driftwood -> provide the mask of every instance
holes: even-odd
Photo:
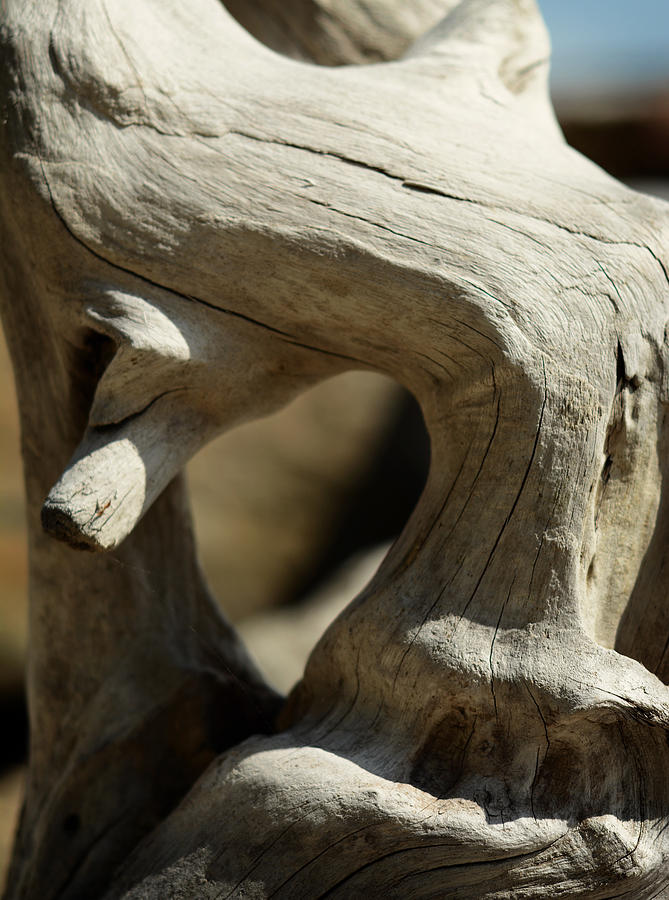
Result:
[[[8,898],[395,897],[399,898],[662,897],[669,888],[669,711],[665,550],[669,519],[666,495],[669,284],[668,206],[624,188],[564,144],[546,95],[548,51],[542,24],[531,0],[394,4],[376,38],[379,59],[395,54],[440,14],[448,14],[399,61],[331,69],[286,59],[257,42],[215,1],[4,0],[0,29],[0,209],[3,315],[16,370],[28,495],[31,566],[31,774],[8,888]],[[285,704],[266,687],[208,595],[197,567],[179,471],[191,454],[214,434],[280,406],[312,383],[353,368],[379,370],[408,386],[422,406],[432,443],[431,471],[420,504],[369,586],[336,620],[312,653],[304,677]],[[362,39],[352,40],[379,5],[298,3],[273,45],[328,63],[374,55]],[[269,1],[251,9],[257,22],[272,21]]]

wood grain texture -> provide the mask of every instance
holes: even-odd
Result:
[[[2,17],[0,216],[4,314],[16,367],[30,508],[32,601],[31,775],[8,898],[324,897],[385,896],[401,898],[660,897],[669,889],[669,705],[665,569],[669,220],[667,205],[622,187],[564,144],[547,98],[548,43],[531,0],[462,0],[399,61],[332,68],[289,60],[255,41],[217,2],[5,0]],[[432,442],[431,475],[414,514],[372,581],[325,633],[272,730],[276,700],[254,671],[233,631],[215,614],[197,570],[183,498],[173,481],[189,455],[215,434],[280,406],[312,383],[356,367],[386,373],[410,388],[421,404]],[[435,10],[415,6],[430,26]]]

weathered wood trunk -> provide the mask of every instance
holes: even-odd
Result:
[[[472,898],[664,896],[669,887],[669,666],[665,558],[669,520],[666,495],[669,284],[668,206],[629,191],[565,146],[545,93],[549,50],[532,0],[462,0],[396,10],[375,38],[379,58],[398,51],[440,12],[449,14],[399,61],[332,69],[288,60],[252,39],[217,2],[5,0],[1,21],[0,211],[3,315],[18,377],[31,541],[30,776],[7,898],[437,897]],[[190,455],[217,432],[278,407],[316,381],[351,368],[381,370],[410,388],[422,406],[432,443],[431,475],[418,507],[370,585],[333,624],[314,650],[303,678],[281,709],[210,600],[198,570],[178,472]],[[370,55],[359,30],[374,5],[296,5],[270,44],[330,63]],[[258,34],[269,12],[260,4],[245,8]]]

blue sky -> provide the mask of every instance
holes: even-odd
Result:
[[[596,90],[609,85],[613,87],[661,81],[669,87],[669,0],[538,0],[550,31],[553,48],[553,83],[555,91],[568,91],[587,85]]]

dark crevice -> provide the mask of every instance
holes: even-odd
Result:
[[[113,433],[114,429],[126,426],[134,420],[145,414],[148,410],[164,397],[171,394],[188,392],[190,388],[183,386],[166,389],[151,399],[142,407],[134,412],[129,414],[118,420],[100,423],[91,423],[91,427],[97,432],[102,433],[110,432]]]
[[[617,341],[616,362],[616,391],[620,392],[626,384],[626,373],[624,355],[620,340]]]
[[[420,193],[429,194],[443,197],[448,196],[452,199],[460,199],[446,194],[442,191],[432,187],[422,184],[405,180],[402,183],[402,187]]]
[[[609,483],[611,470],[613,463],[613,458],[611,455],[607,455],[602,470],[600,477],[602,482],[605,485]]]
[[[530,803],[532,815],[535,822],[537,819],[534,801],[534,796],[539,769],[540,747],[537,747],[534,773],[530,793]]]
[[[634,393],[640,385],[640,380],[637,374],[629,375],[626,368],[623,349],[619,338],[617,342],[616,359],[616,395],[620,394],[623,390],[627,390],[631,393]]]
[[[68,814],[63,822],[62,830],[67,836],[72,837],[78,833],[81,827],[81,820],[79,815],[75,813]]]

